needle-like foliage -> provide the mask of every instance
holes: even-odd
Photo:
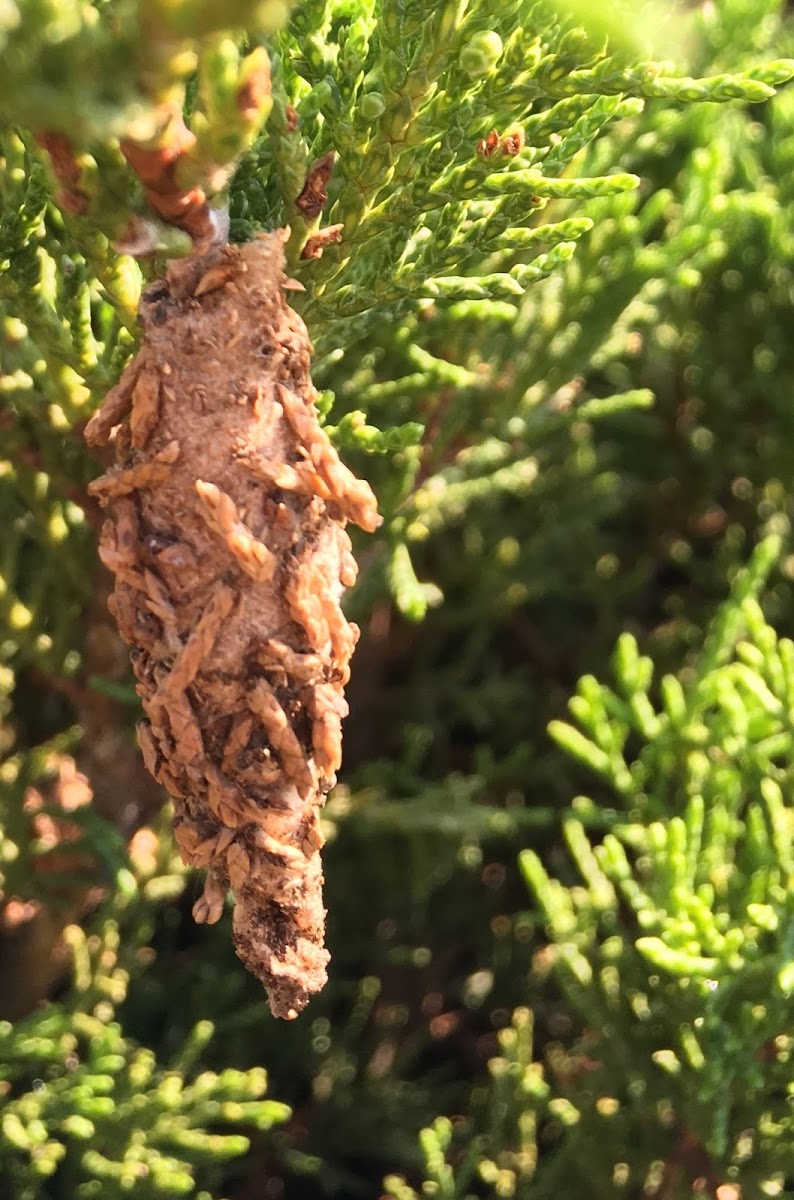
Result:
[[[784,0],[716,0],[709,4],[518,0],[227,0],[0,0],[0,1017],[0,1196],[35,1200],[193,1195],[294,1200],[597,1196],[601,1200],[746,1200],[791,1194],[792,808],[792,471],[794,36]],[[221,932],[194,933],[186,916],[201,887],[175,858],[160,791],[146,781],[132,737],[139,701],[105,608],[107,583],[95,557],[101,517],[86,488],[103,467],[85,449],[81,431],[141,342],[137,314],[142,287],[192,244],[223,235],[226,210],[233,242],[287,225],[291,301],[309,326],[322,422],[344,460],[372,483],[385,524],[359,551],[361,575],[347,609],[363,630],[349,692],[345,769],[326,807],[326,901],[333,966],[329,988],[293,1026],[276,1029]]]

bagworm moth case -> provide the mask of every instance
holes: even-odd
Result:
[[[147,766],[174,798],[176,836],[185,862],[208,869],[203,894],[193,910],[198,922],[218,920],[228,888],[235,894],[234,939],[239,957],[264,983],[274,1015],[294,1017],[326,980],[319,811],[340,764],[344,690],[358,630],[343,615],[339,599],[357,575],[345,524],[350,519],[371,532],[380,522],[371,490],[342,464],[317,419],[310,373],[310,345],[305,325],[284,299],[283,235],[277,232],[242,246],[226,246],[203,258],[170,266],[167,276],[147,287],[141,303],[142,347],[85,431],[91,445],[114,439],[118,464],[92,485],[92,491],[112,512],[103,529],[99,553],[116,578],[110,607],[129,646],[145,715],[137,730]]]

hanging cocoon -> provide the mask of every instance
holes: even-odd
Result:
[[[177,264],[145,290],[141,303],[142,347],[85,431],[89,444],[115,442],[117,465],[92,484],[92,492],[111,512],[101,534],[100,557],[116,576],[111,609],[130,651],[145,715],[137,730],[147,767],[173,798],[175,833],[185,863],[208,869],[202,896],[193,908],[196,921],[218,921],[229,889],[234,895],[233,937],[239,957],[264,984],[274,1015],[293,1018],[326,981],[319,811],[340,765],[344,691],[358,630],[345,619],[339,600],[357,576],[345,522],[373,531],[380,522],[372,491],[342,464],[317,418],[310,375],[310,345],[305,325],[286,301],[282,232]]]

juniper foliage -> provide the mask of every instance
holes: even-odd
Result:
[[[2,792],[3,982],[14,976],[19,929],[72,956],[73,984],[48,976],[47,1006],[2,1024],[0,1192],[21,1197],[285,1194],[289,1197],[556,1196],[586,1186],[602,1197],[748,1197],[792,1194],[788,1011],[791,989],[791,643],[783,636],[791,610],[790,493],[793,97],[790,18],[781,0],[670,6],[678,65],[657,63],[632,24],[608,20],[609,48],[587,4],[315,0],[258,3],[9,0],[0,6],[0,521],[0,785]],[[153,212],[120,147],[126,137],[163,147],[162,104],[183,112],[196,142],[178,169],[217,206],[228,202],[233,239],[289,223],[291,270],[307,291],[294,297],[312,333],[326,426],[346,460],[371,479],[386,519],[349,607],[364,629],[352,688],[345,777],[326,808],[333,840],[326,869],[333,984],[294,1027],[276,1030],[218,928],[195,935],[185,920],[194,889],[131,766],[137,699],[104,624],[87,482],[97,470],[78,433],[135,348],[140,288],[187,240]],[[245,120],[236,102],[266,48],[273,87]],[[321,211],[297,204],[311,167],[336,156]],[[72,178],[55,177],[41,135],[68,136]],[[64,781],[82,776],[97,803],[68,808]],[[135,260],[124,251],[144,221],[155,257]],[[646,5],[655,45],[659,12]]]
[[[88,938],[74,925],[68,933],[74,976],[70,990],[58,1005],[36,1011],[17,1023],[2,1022],[4,1103],[2,1120],[4,1193],[26,1200],[48,1194],[86,1198],[119,1194],[147,1198],[190,1195],[209,1200],[222,1176],[221,1164],[248,1152],[251,1130],[267,1130],[286,1119],[290,1110],[276,1101],[261,1099],[267,1083],[264,1069],[211,1071],[197,1070],[197,1064],[214,1031],[210,1020],[200,1021],[167,1063],[159,1063],[153,1050],[135,1045],[115,1018],[129,982],[129,972],[119,962],[120,932],[109,919],[100,934]],[[127,935],[122,958],[133,964],[137,948]]]

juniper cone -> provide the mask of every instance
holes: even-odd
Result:
[[[110,607],[129,646],[146,717],[137,728],[147,767],[174,798],[176,836],[184,862],[208,869],[202,897],[193,908],[197,922],[217,922],[229,887],[235,894],[234,939],[238,954],[265,985],[274,1015],[293,1018],[326,981],[319,812],[341,761],[341,722],[347,711],[343,693],[358,632],[339,607],[343,589],[354,583],[357,570],[344,525],[350,519],[371,532],[380,524],[372,491],[342,464],[317,419],[309,370],[311,349],[305,326],[284,298],[283,234],[277,233],[174,265],[144,292],[139,318],[144,331],[141,348],[86,429],[89,445],[114,440],[119,464],[89,488],[113,512],[102,532],[99,554],[117,578]]]

